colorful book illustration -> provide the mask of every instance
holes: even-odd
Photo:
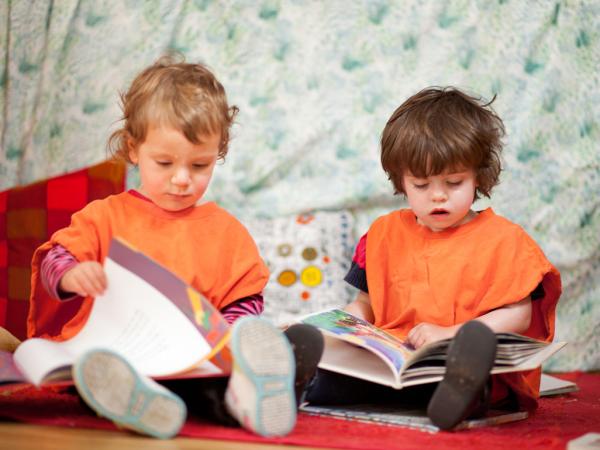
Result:
[[[49,381],[70,379],[70,367],[77,357],[90,349],[101,347],[117,351],[142,373],[155,378],[178,378],[212,376],[229,372],[232,367],[225,346],[229,338],[229,325],[214,306],[198,292],[189,286],[175,275],[121,240],[113,239],[104,266],[108,281],[108,287],[105,293],[95,299],[89,318],[78,334],[68,340],[59,342],[36,338],[28,339],[21,344],[13,355],[0,352],[0,383],[23,382],[40,385]]]
[[[409,344],[363,320],[339,309],[334,309],[306,316],[301,321],[315,326],[321,330],[325,339],[325,350],[318,367],[400,389],[406,386],[435,382],[441,380],[445,371],[445,360],[450,340],[434,342],[416,350]],[[565,342],[549,343],[512,333],[497,333],[498,345],[496,360],[492,373],[502,373],[527,370],[537,368],[549,357],[565,345]]]

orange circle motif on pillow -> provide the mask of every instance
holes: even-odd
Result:
[[[288,287],[294,284],[297,280],[297,276],[295,272],[291,270],[283,270],[279,275],[277,280],[280,285]]]

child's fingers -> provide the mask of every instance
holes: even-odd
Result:
[[[98,263],[92,262],[94,263],[82,263],[73,271],[72,282],[73,280],[72,290],[83,296],[97,296],[103,293],[106,287],[106,277],[103,269]]]
[[[420,347],[421,337],[420,328],[418,324],[417,326],[413,328],[409,331],[408,336],[409,343],[410,343],[416,348]]]
[[[102,266],[98,263],[93,263],[90,267],[90,277],[95,287],[98,291],[98,293],[103,293],[107,286],[107,280],[105,272]]]
[[[103,293],[106,287],[106,279],[103,271],[101,267],[92,266],[86,268],[85,279],[83,282],[90,295],[95,296],[99,295]]]
[[[90,280],[85,273],[80,272],[75,276],[73,289],[74,288],[75,292],[82,296],[94,296],[98,295],[98,291],[95,287],[93,281]]]
[[[421,330],[423,324],[419,323],[414,327],[410,330],[407,336],[410,342],[414,345],[415,341],[420,334],[420,330]]]

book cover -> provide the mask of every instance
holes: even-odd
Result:
[[[337,418],[352,421],[410,428],[434,433],[441,430],[431,422],[423,408],[405,408],[396,405],[392,406],[364,404],[345,407],[302,405],[300,410],[312,415]],[[458,424],[454,430],[469,429],[502,424],[526,419],[529,414],[525,411],[514,412],[498,410],[490,410],[485,416],[475,419],[467,419]]]
[[[542,372],[540,383],[540,397],[548,396],[552,396],[561,395],[573,392],[579,391],[579,388],[575,382],[565,380]]]

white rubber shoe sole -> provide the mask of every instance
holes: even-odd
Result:
[[[185,403],[177,396],[151,379],[140,374],[122,357],[111,350],[98,349],[87,352],[78,359],[72,369],[75,386],[83,399],[97,414],[114,422],[117,426],[133,430],[139,433],[163,439],[173,437],[178,433],[186,419],[187,413]]]
[[[235,323],[232,331],[231,348],[234,364],[225,398],[228,410],[240,423],[245,428],[263,436],[282,436],[287,434],[294,428],[296,421],[296,403],[294,391],[295,362],[291,347],[283,332],[265,320],[254,317],[244,317]]]

